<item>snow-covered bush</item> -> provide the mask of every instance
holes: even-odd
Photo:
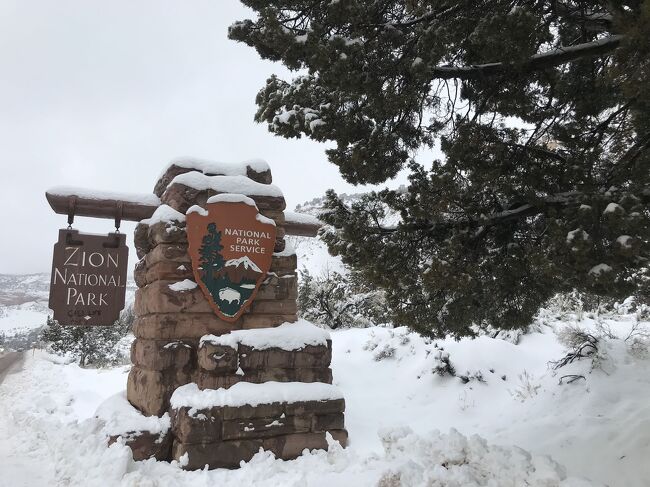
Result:
[[[389,322],[390,318],[384,301],[382,292],[369,286],[361,277],[353,273],[346,275],[336,272],[326,272],[318,277],[314,277],[306,270],[302,270],[299,287],[298,302],[298,312],[301,317],[316,323],[321,324],[333,329],[352,327],[366,327]]]
[[[389,344],[386,344],[378,350],[377,348],[372,358],[376,361],[380,361],[385,359],[394,357],[397,349]]]
[[[600,338],[575,325],[568,325],[557,332],[559,342],[569,348],[567,354],[559,360],[550,362],[551,367],[556,370],[583,358],[592,358],[592,369],[596,366],[599,361],[599,348]]]
[[[48,349],[54,353],[76,359],[80,366],[94,365],[99,366],[106,366],[124,363],[128,357],[128,348],[124,342],[131,329],[134,318],[133,307],[129,306],[121,314],[116,323],[110,326],[95,326],[91,327],[71,326],[63,326],[48,316],[47,325],[42,331],[41,338],[47,345]]]
[[[432,372],[437,375],[442,376],[456,376],[456,372],[455,368],[451,362],[449,353],[441,349],[437,353],[434,358],[434,364],[432,368]]]

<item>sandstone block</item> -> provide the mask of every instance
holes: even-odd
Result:
[[[328,431],[336,442],[337,440],[341,445],[344,448],[348,446],[348,433],[346,429],[341,429],[339,430],[332,430]]]
[[[109,446],[117,441],[121,437],[124,439],[125,443],[132,451],[133,460],[138,461],[154,458],[159,461],[167,461],[171,460],[171,451],[173,438],[170,432],[164,435],[154,434],[149,432],[141,431],[139,432],[133,432],[126,435],[114,435],[109,437],[108,442]]]
[[[209,389],[228,388],[239,382],[262,383],[270,381],[281,382],[303,382],[308,383],[315,382],[332,383],[332,374],[331,369],[327,368],[266,368],[260,369],[243,370],[243,374],[216,372],[209,372],[202,369],[198,371],[197,384],[200,389]]]
[[[198,370],[196,383],[200,390],[211,389],[228,388],[235,384],[244,380],[242,376],[235,374],[222,374],[215,372],[213,373],[202,370]]]
[[[293,315],[297,313],[297,303],[295,299],[277,300],[273,300],[265,301],[256,299],[252,302],[249,313],[254,314],[266,314],[289,315]]]
[[[161,261],[147,268],[144,272],[144,279],[147,284],[160,280],[165,280],[175,282],[181,281],[185,279],[194,279],[194,277],[191,266],[188,264],[180,263],[172,261]]]
[[[311,427],[312,431],[321,431],[340,430],[344,429],[344,413],[331,413],[333,414],[317,415],[312,416],[312,422]]]
[[[220,440],[222,436],[222,422],[217,410],[215,414],[212,410],[195,410],[191,408],[184,407],[172,410],[171,418],[172,431],[176,439],[182,443],[188,444],[199,443],[211,443]]]
[[[264,438],[302,432],[310,432],[313,418],[309,417],[281,416],[262,418],[253,418],[242,420],[229,420],[223,422],[223,427],[222,436],[224,440],[237,439],[241,439]]]
[[[169,400],[174,390],[180,386],[192,382],[192,377],[190,372],[186,370],[171,369],[167,371],[154,371],[141,368],[137,366],[133,366],[130,371],[127,382],[127,398],[131,404],[146,415],[153,415],[160,416],[169,409]]]
[[[195,350],[188,344],[181,341],[157,340],[137,339],[132,343],[131,350],[131,359],[132,363],[142,368],[149,370],[163,370],[171,368],[182,369],[191,364]]]
[[[267,277],[267,278],[260,287],[256,296],[255,300],[295,300],[297,297],[297,277],[295,276],[280,277],[271,275]]]
[[[291,403],[287,403],[285,410],[287,415],[299,416],[303,416],[312,414],[317,415],[322,415],[339,413],[343,413],[345,410],[345,403],[344,399],[334,399],[336,400],[318,401],[303,401]]]
[[[239,349],[240,357],[240,365],[244,370],[249,369],[276,368],[314,368],[320,367],[324,368],[329,367],[331,360],[331,347],[309,345],[300,350],[293,351],[289,351],[278,348],[271,348],[263,350],[258,350],[245,345],[240,345]]]
[[[256,418],[279,417],[284,413],[286,417],[285,408],[286,404],[277,402],[273,403],[262,403],[255,406],[245,405],[234,407],[229,406],[222,408],[221,414],[224,421],[231,420]]]
[[[309,450],[318,449],[328,449],[325,432],[312,432],[310,433],[298,433],[268,438],[263,441],[263,446],[265,450],[272,451],[276,457],[286,460],[294,459],[300,456],[305,449]]]
[[[286,247],[286,242],[284,238],[285,237],[277,237],[276,235],[276,239],[274,245],[274,252],[282,252]]]
[[[172,261],[177,262],[180,264],[185,264],[191,269],[191,259],[188,253],[188,248],[187,244],[177,244],[160,244],[154,247],[145,257],[147,267],[151,267],[158,262],[163,262]]]
[[[212,310],[203,294],[198,286],[192,290],[175,291],[169,287],[177,281],[155,281],[136,291],[134,308],[137,316],[158,313],[212,313]]]
[[[213,190],[199,190],[185,185],[181,183],[176,182],[168,185],[161,197],[161,202],[171,207],[184,214],[193,205],[205,206],[209,197],[220,193]],[[272,210],[282,212],[286,207],[285,197],[279,196],[246,195],[254,200],[260,212],[267,210]]]
[[[182,467],[186,470],[195,470],[204,468],[206,464],[209,469],[220,468],[235,468],[239,467],[241,461],[249,461],[259,450],[263,445],[262,440],[254,439],[256,440],[234,440],[211,443],[195,444],[186,444],[174,441],[172,455],[173,459],[178,461],[187,453],[187,463]]]
[[[297,254],[285,255],[277,255],[277,253],[273,255],[271,264],[270,268],[270,272],[281,273],[291,272],[295,272],[297,268]]]
[[[297,317],[296,313],[288,314],[264,314],[252,313],[248,312],[241,316],[241,329],[251,329],[275,327],[287,322],[293,322],[297,321]]]
[[[185,340],[192,339],[197,340],[201,337],[208,334],[220,335],[241,328],[241,319],[237,322],[232,323],[220,319],[212,311],[208,313],[182,313],[153,314],[144,316],[138,316],[135,320],[132,329],[134,334],[137,338],[156,339],[181,339]]]
[[[235,374],[238,368],[238,353],[237,349],[223,345],[216,345],[209,342],[203,342],[200,346],[198,352],[198,363],[200,368],[207,371],[212,371],[223,374]]]
[[[199,170],[187,167],[182,167],[178,165],[171,164],[160,177],[156,183],[154,187],[154,194],[159,197],[161,197],[167,187],[172,180],[177,176],[181,174],[193,171],[197,171]]]
[[[136,225],[134,232],[134,244],[138,258],[140,259],[150,251],[152,246],[151,245],[148,236],[149,226],[146,224],[141,222]]]
[[[241,379],[246,382],[261,383],[270,381],[281,382],[304,382],[308,383],[315,382],[332,383],[332,374],[331,369],[327,368],[262,368],[264,369],[244,370],[244,374]]]
[[[149,225],[148,230],[147,237],[149,244],[152,248],[160,244],[187,244],[187,236],[185,228],[185,224],[177,221],[173,221],[171,222],[159,222]]]
[[[147,282],[146,277],[146,264],[144,258],[141,258],[136,264],[134,268],[134,279],[137,287],[142,287],[146,286]]]
[[[284,212],[276,209],[259,209],[258,207],[260,213],[268,218],[273,219],[278,227],[284,224],[285,218]]]
[[[171,164],[157,182],[154,188],[154,193],[159,197],[162,195],[169,184],[175,177],[181,174],[192,171],[197,171],[202,172],[198,168],[184,167],[181,165],[175,164]],[[246,173],[247,177],[257,182],[264,184],[272,184],[272,176],[270,170],[259,172],[249,165],[246,168]],[[215,173],[203,173],[210,176],[215,175],[225,175],[227,174]],[[182,164],[186,166],[190,164]]]

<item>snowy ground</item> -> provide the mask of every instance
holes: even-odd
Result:
[[[613,337],[601,340],[597,360],[583,359],[554,372],[547,362],[561,358],[567,350],[557,341],[556,332],[568,324],[548,314],[539,319],[539,330],[523,336],[518,345],[485,336],[474,340],[430,342],[403,329],[356,329],[333,332],[335,382],[346,396],[346,422],[351,441],[349,448],[309,453],[290,463],[276,460],[262,452],[238,471],[183,472],[177,465],[154,461],[132,462],[128,448],[117,444],[107,449],[93,412],[104,399],[125,388],[128,367],[105,370],[81,369],[41,352],[27,352],[23,370],[8,375],[0,386],[0,485],[15,486],[179,486],[183,485],[292,486],[463,486],[482,485],[518,487],[522,485],[561,486],[605,485],[632,487],[650,485],[650,361],[644,346],[624,340],[635,320],[632,314],[601,322]],[[441,377],[431,371],[446,352],[458,375],[468,376],[467,384],[457,377]],[[571,374],[585,376],[570,384],[558,385],[561,376]],[[548,459],[547,454],[564,466],[571,479],[562,481],[562,468]],[[594,331],[595,320],[586,319],[577,324]],[[574,478],[589,477],[593,484]],[[530,451],[532,457],[514,446]]]

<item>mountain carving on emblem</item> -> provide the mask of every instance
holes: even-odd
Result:
[[[227,275],[231,282],[240,283],[244,281],[257,281],[257,280],[262,272],[260,268],[251,260],[246,256],[244,256],[239,258],[226,261],[225,265],[219,272],[220,275]]]

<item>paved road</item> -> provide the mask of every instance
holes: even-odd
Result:
[[[7,352],[7,353],[0,355],[0,383],[2,383],[4,379],[7,375],[20,369],[22,362],[24,357],[23,352]]]

